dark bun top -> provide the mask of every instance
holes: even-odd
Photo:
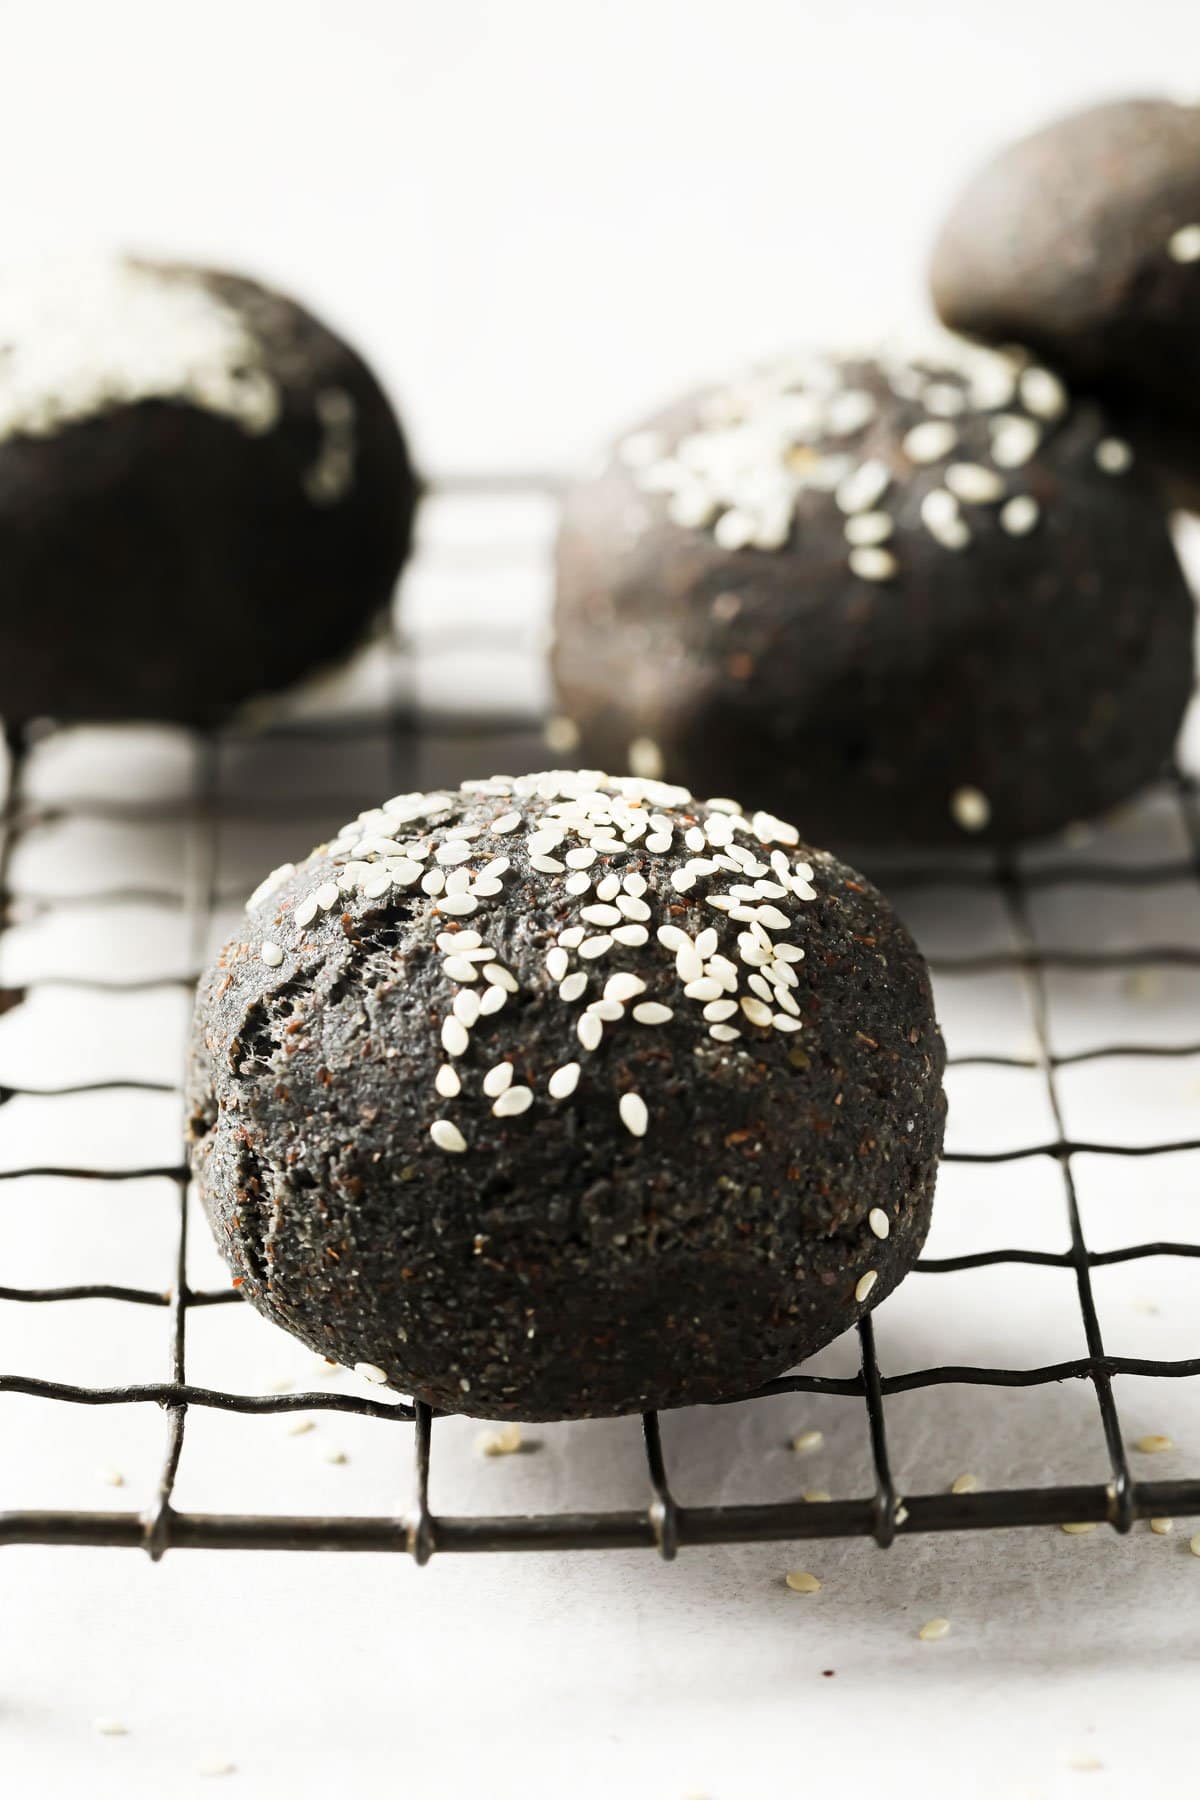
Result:
[[[407,548],[417,486],[394,412],[371,372],[353,350],[296,302],[240,276],[183,265],[116,258],[0,278],[0,714],[7,716],[206,718],[253,694],[277,689],[346,650],[388,598]]]
[[[1154,396],[1171,410],[1200,410],[1196,395],[1200,363],[1200,109],[1157,98],[1106,103],[1065,117],[998,152],[966,185],[945,222],[932,258],[931,281],[936,307],[947,324],[995,343],[1014,339],[1034,345],[1080,384],[1094,384],[1134,403]]]

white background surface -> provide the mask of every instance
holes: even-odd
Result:
[[[290,285],[358,340],[392,382],[427,468],[559,466],[681,382],[792,340],[869,332],[921,313],[921,259],[942,202],[978,153],[1051,110],[1100,93],[1179,86],[1200,69],[1200,19],[1189,5],[681,4],[208,4],[185,9],[141,4],[0,6],[1,242],[14,255],[112,242],[221,260]],[[239,1794],[498,1795],[740,1800],[886,1784],[892,1794],[1031,1796],[1185,1791],[1194,1761],[1200,1569],[1176,1536],[1037,1533],[908,1541],[885,1556],[863,1543],[688,1552],[671,1568],[646,1555],[406,1560],[173,1554],[157,1569],[127,1552],[0,1552],[0,1792],[129,1797],[209,1791],[197,1763],[228,1758]],[[195,1415],[177,1495],[182,1506],[386,1512],[407,1500],[408,1434],[345,1421],[292,1440],[281,1425]],[[888,1404],[900,1488],[934,1492],[967,1468],[994,1484],[1105,1477],[1091,1392],[1074,1385],[1026,1394],[918,1394]],[[674,1418],[666,1431],[675,1488],[683,1501],[864,1491],[864,1417],[854,1403],[797,1401]],[[912,1279],[879,1317],[880,1356],[889,1371],[946,1359],[1033,1365],[1083,1353],[1067,1272],[1006,1270]],[[0,1191],[4,1280],[170,1280],[171,1222],[166,1191],[20,1183]],[[163,1421],[147,1409],[69,1412],[9,1398],[0,1407],[0,1505],[142,1505],[158,1468]],[[433,1500],[451,1511],[644,1502],[637,1423],[539,1430],[530,1455],[483,1462],[470,1425],[438,1427]],[[180,1002],[18,1008],[0,1027],[0,1080],[13,1071],[58,1074],[139,1074],[179,1056]],[[164,1318],[95,1304],[84,1319],[0,1306],[0,1365],[98,1383],[165,1374]],[[1062,1249],[1066,1221],[1054,1166],[948,1172],[931,1254],[999,1243]],[[1063,1078],[1069,1130],[1086,1137],[1195,1135],[1200,1059],[1084,1067]],[[1084,1219],[1094,1249],[1162,1235],[1194,1239],[1200,1157],[1117,1165],[1080,1159]],[[1196,1037],[1200,982],[1174,974],[1165,982],[1055,979],[1058,1045]],[[130,913],[77,918],[70,934],[23,927],[4,941],[0,979],[98,961],[120,974],[186,968],[189,951],[169,924]],[[1151,1262],[1096,1277],[1108,1347],[1134,1356],[1195,1354],[1196,1265]],[[1200,904],[1182,887],[1171,892],[1068,890],[1039,906],[1046,943],[1200,942]],[[64,829],[27,845],[16,878],[27,890],[144,869],[178,879],[185,846],[167,833],[100,842]],[[217,1308],[190,1327],[191,1379],[254,1388],[309,1361],[246,1312]],[[963,1072],[953,1083],[951,1142],[976,1147],[1049,1135],[1038,1076]],[[64,1161],[176,1154],[172,1103],[144,1101],[131,1111],[81,1107],[61,1148]],[[957,979],[938,991],[952,1049],[1024,1049],[1029,1023],[1013,984]],[[1167,1430],[1180,1448],[1138,1473],[1183,1476],[1200,1467],[1200,1400],[1185,1383],[1120,1383],[1127,1435]],[[912,909],[931,952],[1003,942],[1003,922],[980,906]],[[83,740],[35,770],[45,794],[125,779],[116,748]],[[1177,823],[1153,809],[1118,826],[1104,854],[1179,855]],[[14,1102],[0,1119],[3,1167],[45,1148],[48,1115]],[[231,889],[298,847],[292,830],[228,844]],[[160,737],[138,749],[139,775],[179,780],[180,746]],[[486,572],[448,575],[458,605],[490,609]],[[787,1593],[780,1575],[799,1563],[825,1581],[814,1599]],[[954,1620],[944,1644],[918,1644],[914,1630],[934,1613]],[[786,1437],[814,1424],[824,1447],[797,1463]],[[221,1279],[200,1229],[193,1280]],[[123,1720],[127,1738],[97,1737],[99,1715]],[[850,1349],[835,1345],[821,1366],[847,1368]]]

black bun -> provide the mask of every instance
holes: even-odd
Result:
[[[840,847],[1024,840],[1102,812],[1152,779],[1170,753],[1191,687],[1193,607],[1153,488],[1093,403],[1074,404],[1047,368],[953,344],[930,358],[789,359],[729,387],[683,402],[621,441],[602,472],[567,496],[558,546],[555,670],[559,708],[577,726],[583,759],[679,779],[704,792],[728,783],[799,823],[808,839]]]
[[[1166,466],[1181,486],[1181,497],[1200,497],[1200,107],[1142,98],[1105,104],[1068,116],[999,152],[965,187],[944,223],[931,263],[934,302],[947,324],[992,342],[1016,340],[1034,345],[1080,385],[1104,394],[1126,429]]]
[[[924,961],[882,897],[831,857],[803,849],[781,822],[659,785],[583,772],[483,781],[452,792],[405,796],[362,818],[300,867],[278,870],[250,901],[244,934],[227,945],[201,985],[195,1020],[191,1107],[195,1175],[216,1236],[245,1297],[316,1350],[447,1410],[525,1419],[602,1415],[731,1398],[782,1372],[849,1327],[911,1268],[926,1234],[944,1118],[943,1057]]]
[[[283,687],[350,649],[388,599],[408,546],[417,487],[396,417],[371,372],[352,350],[294,302],[240,277],[177,265],[116,260],[40,293],[0,284],[0,713],[11,721],[44,714],[67,719],[218,719],[240,700]]]

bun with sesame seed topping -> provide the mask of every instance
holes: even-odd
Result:
[[[114,258],[0,281],[0,714],[10,723],[44,715],[69,720],[153,719],[191,723],[219,720],[241,701],[280,690],[351,651],[388,602],[408,545],[417,487],[398,422],[374,375],[352,349],[295,302],[248,279],[199,267]]]
[[[853,852],[895,845],[1014,844],[1104,812],[1154,778],[1170,754],[1191,688],[1193,607],[1155,491],[1094,402],[1074,403],[1054,373],[1029,359],[949,342],[927,356],[792,357],[670,410],[619,443],[602,472],[567,495],[558,542],[555,667],[558,713],[575,723],[581,755],[605,765],[675,778],[702,792],[727,782],[798,822],[809,839]]]
[[[730,1399],[785,1371],[845,1330],[893,1289],[918,1256],[928,1225],[944,1118],[943,1053],[923,959],[881,895],[830,856],[806,849],[782,821],[648,780],[560,771],[399,797],[362,816],[300,865],[276,870],[249,901],[245,926],[208,971],[198,993],[189,1088],[194,1175],[219,1244],[247,1299],[324,1356],[382,1370],[391,1386],[442,1409],[515,1420],[595,1416]]]

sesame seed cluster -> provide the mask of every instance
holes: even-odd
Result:
[[[394,894],[425,897],[444,984],[445,1003],[437,1027],[442,1057],[431,1092],[429,1134],[437,1148],[453,1156],[470,1150],[470,1112],[482,1102],[499,1119],[567,1100],[586,1078],[587,1063],[609,1033],[660,1028],[678,1015],[694,1020],[698,1033],[730,1049],[741,1039],[800,1032],[796,966],[804,959],[804,908],[817,897],[814,865],[795,856],[796,829],[764,812],[746,816],[732,800],[694,801],[686,789],[635,777],[613,778],[595,771],[554,772],[468,783],[461,790],[400,795],[353,821],[321,854],[320,881],[305,890],[293,864],[274,871],[246,903],[255,912],[286,882],[299,897],[278,915],[285,927],[257,947],[262,963],[275,970],[303,947],[308,928],[352,897],[379,903]],[[524,874],[534,874],[566,919],[547,948],[539,982],[574,1012],[578,1057],[546,1069],[536,1086],[515,1082],[512,1061],[495,1059],[479,1078],[462,1070],[476,1024],[499,1013],[521,992],[520,981],[488,940],[487,913],[503,906]],[[644,1137],[653,1122],[653,1096],[627,1091],[614,1102],[619,1120],[634,1138]],[[690,933],[669,916],[685,897],[710,921]]]
[[[51,264],[0,284],[0,444],[16,437],[44,437],[115,408],[157,399],[180,401],[231,421],[250,436],[264,436],[280,424],[284,392],[256,323],[260,308],[232,304],[195,270],[113,258],[63,265]],[[355,402],[345,390],[332,386],[317,390],[313,402],[320,434],[317,457],[301,478],[303,491],[314,506],[334,505],[353,486],[355,461]]]
[[[618,456],[643,492],[665,496],[667,516],[680,528],[707,531],[721,549],[779,552],[792,543],[802,496],[822,495],[841,521],[848,568],[855,577],[872,582],[892,581],[904,565],[895,512],[907,480],[935,468],[939,479],[921,497],[918,529],[948,552],[966,550],[976,533],[978,509],[994,510],[1002,531],[1015,538],[1027,537],[1040,523],[1040,502],[1021,486],[1021,472],[1070,412],[1068,392],[1057,376],[1019,351],[1001,352],[950,343],[935,356],[912,358],[884,352],[870,357],[786,356],[717,391],[701,404],[699,425],[675,436],[657,427],[631,434],[618,447]],[[1095,465],[1107,475],[1122,475],[1134,460],[1125,441],[1105,435],[1095,443]],[[974,454],[966,447],[967,428],[978,413],[986,418],[986,451]],[[909,420],[895,445],[886,435],[898,403]]]

